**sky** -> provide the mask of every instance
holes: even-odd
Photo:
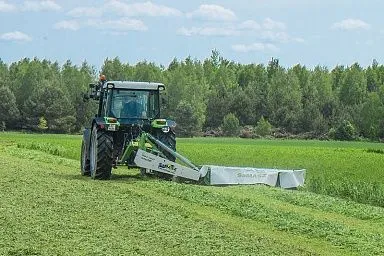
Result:
[[[299,64],[312,68],[318,65],[332,68],[338,65],[351,65],[356,62],[363,66],[369,66],[375,58],[381,65],[384,61],[384,21],[383,16],[384,0],[252,0],[209,0],[201,1],[153,0],[149,1],[125,0],[0,0],[0,60],[9,64],[26,57],[44,59],[63,63],[68,59],[79,66],[84,60],[96,68],[101,67],[105,59],[118,57],[122,62],[133,64],[145,60],[167,67],[174,58],[182,60],[190,56],[194,59],[203,60],[210,57],[212,50],[216,50],[226,59],[244,64],[255,63],[267,64],[272,57],[279,59],[281,65],[288,67]]]

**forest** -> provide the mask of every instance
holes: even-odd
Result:
[[[104,74],[108,80],[123,80],[163,82],[166,86],[166,93],[162,96],[165,100],[162,109],[162,116],[176,121],[178,136],[237,136],[254,138],[263,136],[349,140],[368,140],[377,141],[384,138],[384,66],[373,60],[371,66],[363,67],[356,63],[349,66],[339,65],[330,69],[320,65],[311,69],[299,64],[289,68],[281,66],[278,59],[273,59],[267,64],[240,64],[222,57],[218,51],[213,50],[211,56],[203,61],[188,57],[183,60],[173,59],[167,67],[147,61],[142,61],[135,64],[123,63],[118,57],[105,59],[99,71],[85,61],[79,66],[68,60],[61,65],[56,61],[25,58],[9,64],[5,63],[0,59],[0,130],[17,130],[62,133],[78,133],[89,123],[96,110],[96,103],[83,102],[83,95],[88,89],[88,84],[97,80],[99,74]]]

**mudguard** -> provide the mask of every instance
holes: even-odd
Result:
[[[104,117],[96,117],[94,118],[92,123],[93,123],[99,126],[105,124],[105,120]]]

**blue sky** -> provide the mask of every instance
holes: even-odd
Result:
[[[327,66],[332,68],[338,64],[347,65],[357,62],[364,66],[370,65],[373,59],[384,62],[384,21],[383,17],[384,1],[374,0],[324,0],[320,1],[308,0],[257,0],[187,1],[165,0],[140,1],[120,0],[66,0],[14,0],[0,0],[0,57],[4,62],[9,63],[28,57],[44,58],[62,63],[69,59],[77,65],[85,60],[97,68],[101,66],[105,58],[119,57],[121,61],[133,64],[145,60],[166,66],[176,57],[180,60],[189,56],[201,60],[210,56],[212,50],[216,49],[227,59],[242,63],[266,63],[273,57],[278,58],[283,66],[289,67],[298,63],[311,68],[317,65]]]

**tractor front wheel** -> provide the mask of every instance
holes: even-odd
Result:
[[[95,124],[92,130],[91,138],[90,155],[90,173],[92,178],[101,180],[110,179],[113,162],[113,137],[105,131],[97,128]]]
[[[86,144],[83,139],[82,143],[81,152],[81,175],[85,176],[89,176],[91,175],[90,168],[90,162],[88,156],[87,158],[88,152],[88,150]]]

